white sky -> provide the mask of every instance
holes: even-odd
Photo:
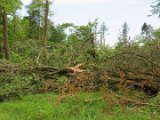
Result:
[[[66,22],[73,23],[76,25],[82,25],[87,24],[89,20],[93,21],[97,18],[98,18],[100,23],[105,22],[110,34],[106,36],[106,43],[112,46],[117,42],[117,38],[119,33],[119,30],[124,22],[125,21],[129,24],[130,30],[129,35],[132,37],[140,33],[141,27],[145,21],[146,22],[151,25],[155,28],[159,28],[160,24],[160,21],[159,21],[157,16],[147,17],[147,15],[151,14],[150,12],[151,8],[150,7],[151,3],[155,0],[54,0],[53,4],[50,8],[54,11],[54,15],[51,19],[57,24]],[[30,0],[20,0],[25,4],[23,5],[27,5],[32,1]]]

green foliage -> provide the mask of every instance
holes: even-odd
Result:
[[[23,40],[28,39],[29,34],[28,32],[30,28],[29,29],[30,25],[29,27],[29,21],[25,18],[23,18],[23,19],[16,15],[13,16],[13,17],[9,19],[8,26],[9,32],[8,30],[9,42],[12,44],[14,44],[15,41],[25,41]]]
[[[156,15],[154,14],[158,15],[159,18],[160,16],[160,1],[159,0],[155,0],[151,6],[152,8],[151,12],[153,16],[154,15]]]
[[[160,112],[160,108],[158,107],[160,104],[160,93],[157,93],[159,94],[155,97],[149,100],[149,101],[151,105],[151,107],[157,107],[157,109],[154,109],[159,112]]]
[[[49,39],[49,41],[54,42],[61,42],[65,40],[67,36],[65,32],[65,30],[67,27],[66,28],[63,24],[61,25],[56,26],[50,25]]]
[[[45,0],[32,0],[32,3],[27,7],[29,8],[28,12],[33,12],[31,11],[36,10],[43,9],[44,8],[44,4],[43,1]]]
[[[160,38],[160,29],[158,29],[154,31],[153,34],[155,38],[155,39],[159,40]]]
[[[141,33],[143,37],[144,40],[148,40],[152,39],[152,37],[153,27],[151,25],[147,25],[147,23],[144,23],[141,29]]]
[[[0,3],[0,7],[4,8],[8,13],[9,14],[13,14],[18,10],[16,9],[20,9],[22,4],[20,0],[1,0]]]
[[[0,81],[2,84],[0,86],[1,91],[0,92],[0,96],[2,95],[6,95],[12,93],[12,92],[17,94],[21,94],[25,93],[25,90],[23,89],[27,88],[30,89],[28,88],[40,87],[42,81],[40,81],[40,79],[37,75],[33,74],[23,74],[18,72],[14,73],[10,73],[8,72],[0,76]],[[39,84],[33,84],[34,82],[38,82],[39,80]],[[4,101],[6,100],[5,98]]]
[[[125,21],[122,26],[122,31],[120,31],[120,36],[119,34],[118,40],[119,40],[116,46],[116,47],[120,48],[118,47],[124,47],[128,45],[129,41],[128,32],[129,32],[129,28],[127,23]]]
[[[56,84],[57,83],[61,85],[63,85],[68,79],[66,76],[62,76],[57,79],[59,80],[56,80]]]

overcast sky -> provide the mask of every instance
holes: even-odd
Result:
[[[51,8],[54,12],[54,17],[53,15],[52,19],[55,23],[56,24],[60,24],[66,22],[73,23],[76,25],[84,25],[88,23],[88,21],[93,21],[97,18],[98,18],[100,23],[105,22],[107,27],[109,30],[109,35],[106,35],[106,43],[112,46],[117,42],[117,38],[119,33],[119,30],[124,22],[125,21],[129,24],[130,30],[129,35],[132,37],[140,33],[141,26],[142,26],[144,22],[146,22],[151,25],[155,28],[159,28],[160,24],[160,21],[157,16],[147,17],[147,15],[151,14],[150,12],[151,8],[150,7],[151,3],[155,0],[54,0],[53,4]],[[30,0],[20,0],[25,4],[23,5],[27,5],[32,1]]]

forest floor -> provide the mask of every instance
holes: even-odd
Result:
[[[61,95],[57,95],[53,93],[35,94],[24,96],[19,100],[14,100],[6,102],[0,103],[0,120],[156,120],[160,119],[159,117],[158,119],[158,113],[151,112],[152,110],[146,107],[142,106],[123,106],[125,107],[119,106],[115,106],[109,105],[105,100],[101,99],[101,95],[99,92],[95,93],[80,93]]]

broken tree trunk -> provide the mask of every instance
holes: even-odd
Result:
[[[9,65],[0,65],[0,74],[7,73],[15,73],[17,72],[19,74],[28,74],[30,75],[35,74],[39,76],[43,81],[48,80],[54,80],[54,81],[61,76],[65,76],[74,78],[77,75],[74,73],[78,73],[85,72],[89,76],[90,73],[88,73],[85,70],[81,69],[83,65],[84,64],[80,64],[76,66],[72,67],[61,68],[46,66],[37,67],[32,67],[27,69],[23,69],[21,66],[17,65],[11,65],[7,64]],[[135,77],[129,76],[128,74],[124,74],[123,79],[122,76],[117,72],[119,71],[113,71],[107,70],[106,73],[108,76],[104,81],[107,81],[107,83],[103,83],[110,85],[110,88],[115,88],[115,86],[121,85],[125,86],[129,88],[131,86],[137,86],[143,90],[144,91],[151,93],[153,92],[156,93],[160,91],[160,81],[157,80],[157,75],[154,76],[154,74],[144,74],[143,76],[140,74],[135,73]],[[97,71],[99,71],[100,70],[95,70],[92,74],[94,73],[95,78],[93,79],[96,81],[100,80],[101,81],[103,81],[98,78],[95,76],[102,73]],[[34,82],[37,84],[37,81]],[[152,76],[152,80],[151,78],[150,76]],[[98,74],[96,73],[98,72]],[[100,85],[99,87],[101,87]]]
[[[45,75],[49,74],[47,75],[51,74],[49,75],[53,74],[51,75],[58,74],[62,74],[66,75],[64,74],[80,73],[84,71],[84,69],[83,71],[80,67],[84,66],[82,65],[84,64],[80,64],[76,66],[72,67],[62,68],[52,67],[46,66],[36,67],[32,67],[27,69],[23,69],[21,66],[17,65],[14,65],[9,64],[5,65],[0,65],[0,73],[3,74],[1,73],[12,72],[17,72],[17,71],[21,72],[25,72],[38,73],[47,74]]]

